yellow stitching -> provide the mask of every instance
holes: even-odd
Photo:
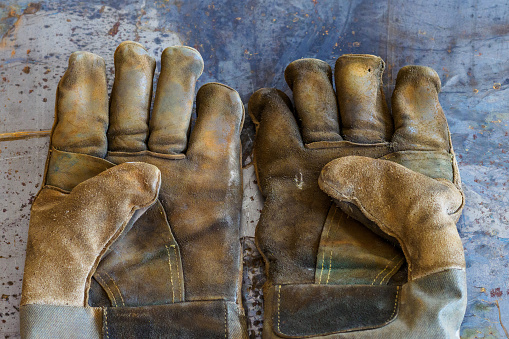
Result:
[[[106,339],[110,338],[109,337],[108,331],[107,318],[107,309],[108,308],[104,307],[104,311],[105,323],[105,331]]]
[[[390,262],[387,265],[382,271],[377,274],[377,276],[376,276],[371,284],[371,285],[375,285],[374,284],[376,280],[380,275],[381,274],[385,271],[386,271],[389,266],[392,262],[393,260],[399,256],[399,254],[396,254],[391,260],[390,258]]]
[[[332,254],[332,249],[330,252],[329,265],[328,274],[326,282],[326,286],[328,284],[330,276],[331,270]]]
[[[397,286],[397,291],[395,299],[395,303],[394,305],[393,312],[387,321],[390,321],[388,320],[392,319],[396,312],[398,301],[399,290],[399,286]]]
[[[169,267],[170,271],[170,280],[172,291],[172,301],[174,304],[175,300],[175,295],[173,281],[172,276],[172,272],[171,259],[170,252],[168,246],[165,245],[167,251]]]
[[[111,295],[111,296],[113,299],[114,305],[112,305],[116,307],[118,306],[114,295],[109,287],[103,279],[97,272],[94,276],[99,279],[100,279],[104,286]]]
[[[335,216],[338,209],[339,208],[335,207],[334,212],[331,218],[331,222],[330,220],[329,225],[330,223],[331,225],[334,220]],[[333,227],[329,227],[326,234],[326,239],[328,239],[330,230]],[[339,221],[338,219],[338,223],[339,225]]]
[[[394,267],[390,272],[386,274],[380,283],[380,286],[386,278],[404,261],[404,258],[402,258]]]
[[[334,219],[335,215],[337,211],[337,207],[336,207],[330,221],[328,222],[328,226],[326,236],[325,238],[328,239],[329,232],[331,228],[330,224],[331,225]],[[321,269],[320,273],[319,280],[318,284],[321,284],[321,282],[324,266],[324,257],[325,253],[322,249],[322,262]]]
[[[225,338],[228,338],[227,323],[227,307],[226,302],[224,302],[224,306],[225,314],[224,318],[225,324]]]
[[[169,245],[174,249],[176,264],[177,273],[179,292],[179,300],[181,300],[182,296],[182,290],[180,278],[179,259],[175,245]]]
[[[106,272],[105,273],[109,278],[112,282],[118,292],[122,302],[122,306],[125,306],[125,302],[123,298],[119,288],[112,277]]]
[[[280,303],[281,289],[281,285],[279,285],[278,288],[278,311],[277,309],[278,315],[278,332],[280,332],[281,334],[280,325]]]

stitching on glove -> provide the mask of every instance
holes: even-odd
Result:
[[[172,292],[172,302],[175,303],[175,294],[173,281],[172,272],[171,257],[169,248],[166,244],[165,247],[167,251],[169,268],[170,270],[170,280]]]
[[[405,258],[401,258],[392,269],[391,271],[386,274],[382,280],[381,279],[380,285],[382,285],[382,284],[387,277],[391,275],[391,273],[393,273],[395,269],[399,267],[403,262]]]
[[[386,322],[387,323],[394,317],[396,312],[398,303],[398,299],[400,288],[400,286],[397,286],[397,289],[395,298],[395,302],[393,310],[393,312]]]
[[[115,287],[118,292],[118,296],[119,295],[122,302],[122,306],[125,306],[125,302],[122,295],[120,290],[119,288],[112,277],[106,272],[104,272],[109,278]]]
[[[332,250],[330,251],[329,262],[328,274],[327,276],[326,285],[328,284],[330,276],[331,271],[332,261],[333,252]]]
[[[376,280],[380,275],[381,274],[387,270],[389,266],[393,261],[394,260],[400,255],[398,254],[396,254],[390,261],[387,265],[382,271],[377,274],[377,276],[376,276],[371,284],[371,285],[375,285],[374,284]],[[384,278],[385,280],[385,277]]]
[[[116,299],[113,293],[102,277],[97,273],[94,276],[99,279],[102,284],[107,291],[108,293],[111,297],[114,304],[113,306],[116,307],[118,306]]]
[[[108,327],[107,320],[107,309],[106,307],[102,308],[104,309],[104,319],[105,319],[104,323],[105,329],[105,333],[106,339],[109,339]]]
[[[180,277],[179,259],[176,247],[176,245],[170,245],[170,247],[172,247],[174,249],[176,266],[178,283],[179,291],[179,300],[181,299],[182,295],[182,289]]]
[[[277,308],[278,318],[278,332],[281,333],[282,333],[280,329],[280,307],[281,291],[281,285],[278,285],[278,304]]]
[[[326,227],[328,226],[326,235],[326,239],[328,239],[329,233],[329,232],[332,227],[331,225],[335,217],[336,213],[338,209],[339,208],[335,207],[334,212],[331,218]],[[321,284],[321,281],[324,268],[324,261],[325,251],[322,251],[322,262],[320,274],[318,284]],[[330,267],[329,269],[329,277],[330,275]],[[331,252],[331,256],[332,257],[332,250]],[[339,225],[339,221],[338,219],[338,223]],[[328,283],[328,278],[327,281]],[[331,260],[332,258],[331,258],[330,259]]]
[[[225,311],[224,316],[225,332],[225,338],[228,338],[227,323],[227,304],[228,303],[224,302],[224,309]]]

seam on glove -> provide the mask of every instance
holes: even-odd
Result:
[[[224,302],[224,316],[225,332],[225,338],[228,338],[228,334],[227,317],[227,304],[228,303]]]
[[[120,290],[119,288],[112,277],[106,272],[103,272],[106,274],[113,284],[117,291],[122,303],[122,306],[125,306],[125,302],[122,295]]]
[[[182,294],[182,287],[180,275],[179,260],[178,260],[179,258],[177,252],[176,246],[174,245],[170,245],[174,250],[175,258],[175,262],[177,273],[177,281],[179,289],[179,299],[181,298]]]
[[[278,304],[277,308],[278,316],[278,332],[281,333],[282,333],[280,329],[280,307],[281,291],[281,285],[278,285]]]
[[[387,323],[394,317],[397,310],[398,300],[399,293],[400,289],[400,286],[397,286],[396,294],[395,298],[395,302],[392,314],[391,315],[386,322]]]
[[[106,290],[109,296],[110,295],[112,300],[114,304],[113,306],[117,307],[118,305],[118,304],[114,295],[114,294],[109,287],[102,277],[97,273],[96,274],[95,272],[94,277],[98,278]]]
[[[405,259],[404,257],[400,259],[396,264],[383,278],[380,282],[380,286],[384,282],[387,277],[391,276],[391,275],[397,267],[398,269]]]
[[[104,317],[104,332],[106,339],[109,339],[108,327],[107,320],[107,307],[103,307]]]
[[[169,268],[170,272],[170,281],[172,293],[172,302],[175,303],[175,295],[173,279],[172,272],[171,257],[169,248],[166,244],[165,247],[167,251]]]
[[[372,283],[370,284],[373,285],[374,285],[376,280],[377,280],[380,275],[387,270],[389,266],[399,255],[400,254],[396,254],[389,262],[383,270],[379,272],[375,278],[374,278]],[[382,283],[381,281],[380,284]],[[385,280],[385,277],[384,278]],[[382,280],[383,282],[383,279]]]
[[[327,228],[326,239],[328,239],[330,230],[332,227],[332,225],[330,225],[334,219],[335,216],[338,209],[339,208],[336,208],[330,220],[326,226],[325,227],[330,226]],[[322,262],[320,274],[318,284],[321,284],[322,276],[324,268],[324,261],[325,251],[322,251]],[[329,275],[327,276],[330,276],[330,266],[329,269]],[[341,219],[339,220],[338,221],[338,225],[339,223]],[[331,256],[332,257],[332,250],[331,252]],[[328,278],[327,281],[328,283]],[[330,259],[331,260],[332,258],[331,258]]]
[[[159,158],[166,159],[181,160],[186,158],[186,154],[176,153],[172,153],[166,154],[154,152],[148,150],[144,150],[144,151],[133,152],[111,151],[107,153],[106,157],[117,156],[121,157],[126,156],[137,156],[144,155],[151,156]]]

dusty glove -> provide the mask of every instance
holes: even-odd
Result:
[[[142,46],[133,42],[123,42],[115,52],[115,78],[109,107],[104,60],[93,54],[79,51],[71,55],[68,68],[58,86],[55,123],[52,134],[44,185],[32,206],[21,306],[21,333],[24,338],[239,338],[245,337],[244,318],[239,296],[241,277],[241,254],[239,231],[242,193],[240,167],[240,131],[243,119],[243,106],[237,91],[220,84],[206,84],[197,93],[197,122],[189,135],[195,84],[203,69],[203,60],[196,50],[186,47],[168,47],[161,56],[161,69],[152,113],[149,119],[155,63]]]
[[[327,63],[313,59],[301,59],[290,64],[285,71],[285,78],[293,93],[295,112],[287,95],[275,89],[260,89],[249,100],[249,112],[257,127],[254,156],[258,182],[265,200],[256,235],[257,245],[266,262],[267,282],[264,288],[265,311],[264,338],[448,338],[457,337],[466,307],[465,261],[461,241],[455,226],[464,203],[460,180],[446,120],[438,100],[440,81],[436,72],[427,67],[409,66],[400,69],[392,99],[392,117],[387,107],[382,88],[383,61],[378,57],[367,55],[344,55],[337,60],[335,69],[336,95],[332,85],[332,71]]]

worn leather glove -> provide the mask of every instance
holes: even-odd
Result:
[[[93,54],[79,51],[71,55],[68,68],[58,86],[55,123],[52,134],[44,185],[32,207],[21,306],[21,334],[27,338],[243,338],[246,332],[239,295],[241,279],[241,252],[239,234],[242,192],[239,137],[243,119],[243,106],[237,92],[226,86],[215,83],[204,85],[197,93],[197,121],[189,136],[195,84],[203,69],[203,60],[197,51],[188,47],[168,47],[161,56],[161,69],[152,113],[149,119],[155,62],[139,43],[123,42],[115,52],[115,80],[109,105],[104,60]]]
[[[254,156],[258,182],[265,200],[256,235],[257,245],[266,262],[267,282],[264,289],[265,309],[264,338],[457,338],[466,306],[465,260],[461,241],[455,226],[464,204],[459,175],[446,120],[438,100],[440,81],[437,73],[428,67],[408,66],[400,69],[392,99],[392,117],[387,107],[382,90],[383,60],[372,55],[344,55],[337,60],[335,70],[336,95],[332,85],[332,71],[327,63],[313,59],[301,59],[290,64],[285,71],[285,78],[293,93],[295,108],[285,94],[275,89],[260,89],[249,100],[249,112],[257,127]]]

